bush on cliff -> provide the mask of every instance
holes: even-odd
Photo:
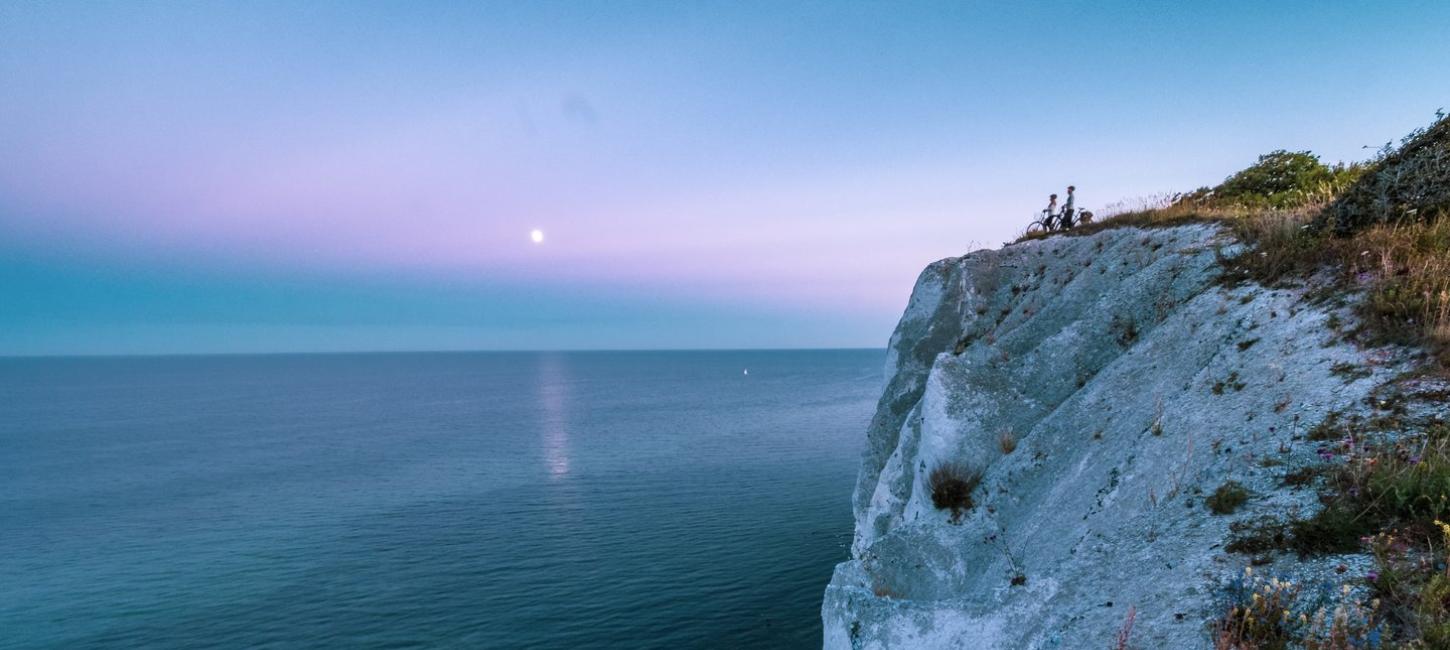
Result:
[[[952,462],[940,462],[928,476],[927,486],[931,494],[933,505],[938,509],[951,511],[951,521],[955,523],[959,522],[963,514],[974,507],[973,492],[980,483],[982,476],[982,471]]]
[[[1277,150],[1258,157],[1257,163],[1232,175],[1217,187],[1201,189],[1178,198],[1177,202],[1185,202],[1204,208],[1293,209],[1330,199],[1351,184],[1363,172],[1363,166],[1357,164],[1328,166],[1321,162],[1318,156],[1308,151],[1295,152]]]
[[[1437,113],[1435,122],[1428,127],[1414,131],[1402,139],[1397,149],[1387,144],[1360,179],[1331,202],[1323,212],[1317,223],[1342,235],[1357,232],[1377,225],[1422,222],[1433,219],[1450,211],[1450,117],[1442,111]]]

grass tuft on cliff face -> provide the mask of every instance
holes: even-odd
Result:
[[[1228,481],[1223,484],[1211,495],[1205,499],[1205,504],[1213,514],[1222,515],[1231,514],[1248,501],[1250,494],[1242,485],[1235,481]]]
[[[948,462],[941,462],[930,473],[927,482],[927,487],[931,494],[933,505],[938,509],[951,511],[951,522],[958,523],[963,515],[975,506],[972,494],[982,479],[982,471],[958,463]]]

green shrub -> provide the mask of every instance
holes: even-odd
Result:
[[[1399,224],[1425,221],[1450,210],[1450,117],[1442,112],[1437,113],[1435,122],[1428,127],[1411,133],[1401,140],[1398,149],[1387,143],[1379,157],[1361,177],[1324,211],[1316,223],[1344,236],[1380,224]]]
[[[1430,648],[1450,648],[1450,577],[1441,572],[1432,576],[1421,593],[1417,613],[1416,626],[1420,632],[1422,641]]]
[[[1447,518],[1450,513],[1450,457],[1442,444],[1428,447],[1421,457],[1408,456],[1404,453],[1391,453],[1378,457],[1375,467],[1366,473],[1359,486],[1366,504],[1384,517],[1409,521]]]
[[[1237,207],[1281,210],[1300,207],[1329,199],[1340,189],[1347,185],[1362,172],[1358,166],[1326,166],[1312,152],[1278,150],[1259,156],[1254,164],[1232,175],[1217,187],[1201,189],[1184,197],[1184,200],[1211,207]]]
[[[1423,530],[1432,529],[1434,520],[1450,518],[1450,440],[1411,449],[1392,445],[1375,450],[1372,454],[1352,460],[1333,476],[1330,504],[1310,518],[1294,520],[1288,523],[1287,545],[1301,554],[1342,553],[1360,550],[1362,537],[1396,524]]]

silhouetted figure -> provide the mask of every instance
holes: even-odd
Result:
[[[1068,186],[1067,191],[1067,196],[1060,219],[1060,224],[1063,229],[1070,229],[1074,226],[1075,201],[1074,192],[1076,187],[1072,186]]]

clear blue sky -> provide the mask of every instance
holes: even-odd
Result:
[[[1331,160],[1351,159],[1432,119],[1450,100],[1450,2],[989,3],[691,2],[346,3],[341,2],[0,3],[0,354],[447,349],[535,349],[883,346],[919,269],[930,261],[1010,239],[1050,193],[1074,183],[1085,207],[1213,183],[1272,148],[1311,149]]]

